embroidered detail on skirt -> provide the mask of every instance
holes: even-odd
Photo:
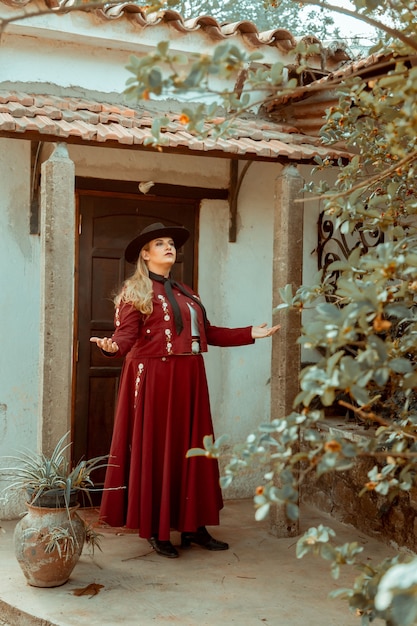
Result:
[[[134,393],[135,397],[134,406],[136,409],[136,404],[137,398],[139,391],[140,381],[141,383],[141,377],[144,370],[144,365],[143,363],[139,363],[137,369],[137,375],[135,381],[135,391]]]

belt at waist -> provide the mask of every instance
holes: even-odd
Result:
[[[200,341],[199,338],[193,337],[192,339],[191,346],[191,350],[192,354],[199,354],[201,351]]]
[[[190,345],[191,348],[189,352],[174,353],[172,355],[162,357],[163,361],[170,358],[170,356],[192,356],[196,355],[201,354],[201,348],[199,339],[192,339],[191,346]]]

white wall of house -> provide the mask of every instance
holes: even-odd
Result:
[[[200,261],[200,292],[206,302],[211,322],[222,325],[239,326],[272,322],[272,228],[274,198],[273,192],[277,166],[268,164],[255,164],[249,169],[241,191],[238,212],[238,231],[236,243],[228,243],[228,228],[229,216],[227,203],[203,202],[200,230],[201,234]],[[269,387],[271,340],[258,340],[255,345],[231,349],[211,348],[208,357],[209,378],[218,380],[212,387],[214,418],[225,423],[217,423],[216,432],[228,432],[235,443],[249,434],[256,425],[270,419]]]
[[[212,53],[215,45],[226,43],[221,39],[215,41],[211,35],[203,29],[185,32],[163,23],[144,29],[125,16],[118,19],[118,7],[114,8],[114,19],[107,19],[97,14],[79,11],[71,11],[59,14],[52,11],[45,14],[44,3],[31,0],[30,11],[35,16],[10,23],[2,36],[2,63],[0,67],[0,83],[8,81],[15,83],[46,83],[67,88],[78,88],[105,93],[123,93],[126,86],[126,80],[133,75],[126,70],[131,55],[140,56],[154,50],[157,42],[170,40],[170,52]],[[262,57],[261,62],[270,63],[280,62],[287,63],[295,62],[295,54],[291,52],[282,53],[277,47],[264,45],[261,51]],[[210,85],[214,91],[222,91],[227,86],[232,89],[236,81],[236,75],[231,75],[228,80],[214,76],[210,77]],[[250,37],[235,37],[232,43],[243,52],[250,54],[261,50],[250,41]],[[12,17],[16,18],[18,9],[1,3],[0,16],[6,19]],[[214,99],[204,90],[198,97],[208,103]],[[251,92],[251,100],[256,103],[266,93]],[[184,66],[178,65],[178,71],[184,71]],[[37,7],[44,14],[36,15]]]
[[[48,83],[66,88],[82,88],[109,93],[113,92],[122,93],[127,79],[130,75],[125,68],[130,54],[128,50],[113,50],[90,46],[86,48],[83,44],[76,41],[62,45],[57,41],[30,36],[20,36],[14,37],[6,36],[4,41],[8,44],[2,52],[2,63],[0,69],[0,82],[10,80],[16,83]]]
[[[0,139],[0,231],[1,235],[0,256],[0,317],[1,321],[0,378],[0,467],[9,466],[11,462],[2,457],[25,447],[32,449],[36,448],[38,420],[39,370],[40,317],[40,278],[39,271],[40,243],[38,235],[29,235],[30,179],[30,142]],[[21,509],[14,496],[3,497],[0,491],[0,512],[4,511],[5,516],[15,516]],[[0,481],[0,490],[4,485],[4,481]]]

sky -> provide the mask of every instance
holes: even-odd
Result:
[[[332,16],[336,25],[340,28],[341,34],[354,37],[359,36],[362,38],[370,40],[376,38],[375,29],[369,26],[362,21],[336,12],[332,12]],[[353,4],[347,0],[329,0],[327,4],[343,7],[348,9],[355,10],[355,8]]]

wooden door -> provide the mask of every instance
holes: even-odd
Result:
[[[124,261],[124,248],[143,228],[154,222],[161,222],[166,225],[185,226],[191,232],[191,236],[179,253],[173,272],[175,278],[193,286],[194,264],[194,244],[198,211],[198,200],[137,197],[128,194],[78,191],[77,195],[80,220],[77,289],[77,355],[75,369],[73,435],[74,447],[73,454],[75,460],[108,454],[110,446],[122,359],[111,359],[104,357],[96,345],[89,342],[90,336],[110,336],[114,328],[114,310],[113,297],[125,278],[134,271],[134,267]],[[103,472],[95,478],[100,483],[104,477]]]

